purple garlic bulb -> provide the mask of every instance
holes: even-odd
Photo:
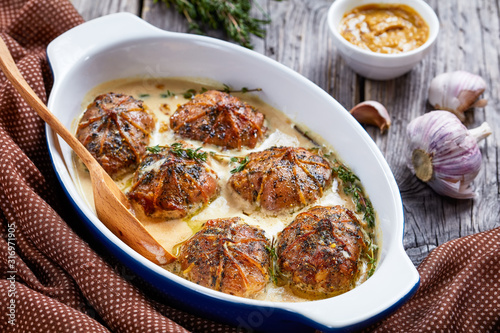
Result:
[[[473,198],[475,195],[471,184],[481,169],[482,157],[478,144],[478,142],[492,133],[488,124],[484,123],[479,127],[471,130],[467,129],[455,115],[447,111],[437,110],[425,114],[411,121],[407,127],[407,134],[409,141],[410,153],[408,157],[408,167],[419,179],[425,182],[439,194],[459,199]]]

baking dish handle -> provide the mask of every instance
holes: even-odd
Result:
[[[108,45],[118,44],[123,41],[146,36],[156,36],[165,35],[171,33],[155,27],[135,15],[126,12],[122,12],[104,16],[91,20],[73,28],[64,33],[52,41],[47,48],[47,54],[54,76],[59,78],[65,75],[73,65],[80,61],[85,60],[81,58],[97,53],[103,45]]]

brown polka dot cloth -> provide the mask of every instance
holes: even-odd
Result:
[[[44,123],[27,105],[0,73],[0,312],[0,332],[188,332],[237,332],[234,328],[210,321],[176,309],[174,305],[158,298],[151,289],[106,254],[79,225],[79,221],[67,202],[54,174],[46,146]],[[420,288],[415,296],[393,315],[371,327],[368,331],[388,332],[489,332],[500,331],[500,227],[491,231],[452,241],[435,249],[419,268],[422,280]],[[46,101],[52,84],[51,74],[45,56],[46,45],[59,34],[83,21],[67,0],[1,0],[0,5],[0,35],[5,41],[25,78],[42,100]]]
[[[495,229],[450,241],[434,249],[418,268],[421,279],[421,284],[416,294],[394,314],[373,327],[370,331],[383,332],[500,332],[500,227]]]

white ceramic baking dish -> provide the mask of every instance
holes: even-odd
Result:
[[[54,167],[64,189],[90,231],[123,263],[178,305],[199,314],[225,321],[246,330],[285,332],[314,330],[339,331],[359,328],[385,316],[407,300],[417,290],[420,276],[406,254],[402,244],[404,221],[401,197],[392,173],[380,151],[365,131],[338,102],[316,85],[290,69],[260,54],[224,41],[196,35],[168,32],[155,28],[132,14],[118,13],[87,22],[61,35],[48,46],[47,52],[54,76],[54,84],[48,103],[49,109],[69,128],[80,112],[83,98],[96,85],[112,79],[132,77],[200,77],[209,78],[234,87],[261,87],[260,98],[281,110],[331,143],[341,158],[360,178],[378,214],[381,239],[380,261],[373,276],[357,288],[339,296],[323,300],[295,303],[280,303],[247,299],[221,293],[187,281],[150,262],[131,249],[108,230],[99,220],[80,195],[74,183],[70,148],[47,127],[47,139]]]

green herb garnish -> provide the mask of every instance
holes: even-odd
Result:
[[[146,147],[146,150],[149,152],[154,153],[158,153],[163,149],[158,145],[150,147]]]
[[[223,84],[223,88],[222,91],[226,93],[230,93],[231,89],[230,88],[227,84]]]
[[[366,255],[368,259],[368,265],[370,266],[370,270],[368,272],[368,277],[371,277],[375,271],[377,265],[376,264],[376,256],[375,254],[378,249],[378,246],[376,245],[369,239],[369,243],[367,247],[368,247],[368,253],[367,251]]]
[[[240,165],[230,171],[231,175],[232,174],[242,171],[249,161],[249,157],[247,156],[246,155],[242,162],[239,158],[233,157],[231,158],[231,162],[240,162]]]
[[[139,98],[145,98],[150,96],[150,94],[139,94]]]
[[[250,89],[246,87],[242,87],[240,90],[236,90],[232,89],[229,85],[225,84],[223,84],[223,89],[218,91],[221,91],[229,94],[230,93],[242,93],[255,92],[262,91],[262,88],[254,88]]]
[[[262,89],[260,88],[256,88],[250,89],[246,87],[243,87],[239,90],[234,90],[229,86],[227,84],[223,84],[223,88],[221,89],[215,89],[215,90],[227,93],[227,94],[234,93],[242,93],[253,92],[262,91]],[[195,89],[192,88],[182,93],[182,96],[187,99],[192,99],[195,95],[204,93],[208,91],[208,89],[202,86],[199,92]],[[175,93],[167,92],[167,94],[162,94],[162,97],[166,97],[175,96]],[[170,93],[173,95],[168,95],[168,93]]]
[[[274,247],[274,241],[275,243],[274,237],[271,243],[271,246],[266,245],[265,248],[269,254],[271,258],[271,261],[269,269],[268,268],[269,275],[273,284],[278,285],[279,267],[278,269],[277,262],[277,258],[276,250]]]
[[[187,91],[183,93],[183,97],[187,99],[190,99],[194,97],[197,93],[195,89],[191,89],[187,90]]]
[[[375,225],[375,213],[371,202],[364,194],[360,184],[359,179],[352,171],[342,164],[335,161],[336,166],[333,167],[333,171],[337,174],[338,178],[342,181],[344,193],[352,197],[356,206],[357,213],[364,213],[364,219],[367,223],[370,228],[373,228]]]
[[[208,154],[209,153],[205,152],[200,151],[202,147],[198,147],[197,149],[185,148],[182,147],[184,146],[180,143],[172,143],[171,146],[170,151],[180,157],[191,159],[204,162],[206,161]]]
[[[166,93],[162,93],[160,96],[163,98],[167,98],[175,96],[176,94],[172,92],[169,90],[168,89]]]

